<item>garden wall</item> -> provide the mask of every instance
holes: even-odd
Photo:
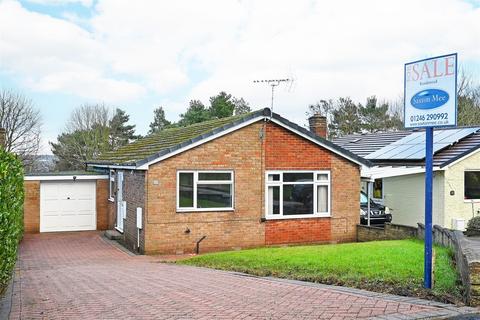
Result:
[[[385,240],[397,240],[417,237],[417,229],[416,227],[393,224],[386,223],[384,228],[382,227],[377,227],[361,225],[357,225],[357,241],[360,242],[372,241]]]

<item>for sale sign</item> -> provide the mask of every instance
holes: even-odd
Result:
[[[446,55],[413,62],[405,64],[404,77],[404,123],[406,128],[456,126],[457,118],[457,53]]]

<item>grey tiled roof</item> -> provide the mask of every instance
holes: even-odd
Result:
[[[391,132],[383,132],[371,134],[357,134],[349,135],[333,139],[332,141],[337,144],[346,149],[362,157],[364,157],[404,137],[409,135],[412,131],[395,131]]]
[[[364,134],[359,134],[349,135],[333,139],[334,143],[362,157],[366,157],[374,152],[416,132],[420,130],[402,130],[404,131],[387,132]],[[478,129],[473,133],[435,152],[434,157],[434,166],[443,167],[459,159],[480,148],[480,126],[476,127],[468,127]],[[380,165],[424,165],[424,158],[419,160],[411,159],[369,159],[373,164]],[[454,130],[451,128],[435,129],[435,131]]]
[[[265,108],[243,115],[213,120],[200,123],[185,127],[166,129],[158,133],[149,136],[122,147],[115,151],[104,153],[99,158],[87,162],[87,164],[93,167],[97,166],[110,166],[114,165],[138,167],[156,159],[162,157],[217,134],[253,119],[272,118],[281,123],[285,126],[304,135],[317,142],[321,145],[355,162],[363,165],[370,166],[370,162],[362,157],[352,152],[321,137],[317,136],[308,130],[282,117],[278,114],[271,112],[269,108]]]

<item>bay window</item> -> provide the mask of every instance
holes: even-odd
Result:
[[[212,211],[233,210],[234,204],[234,190],[233,171],[178,171],[177,176],[177,211]]]
[[[318,217],[330,216],[330,171],[266,171],[266,218],[274,219],[291,218]]]

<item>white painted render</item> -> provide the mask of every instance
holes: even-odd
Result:
[[[394,177],[383,178],[384,205],[392,209],[392,223],[405,225],[416,226],[418,222],[424,222],[424,173],[416,173],[418,174],[405,175]],[[436,171],[434,174],[434,186],[433,195],[434,199],[433,208],[433,224],[444,225],[444,175],[442,171]]]
[[[473,215],[480,215],[480,200],[475,200],[473,201],[464,199],[464,172],[467,170],[480,170],[480,152],[476,152],[465,158],[460,161],[453,164],[445,171],[445,188],[446,192],[445,201],[445,209],[446,215],[445,220],[446,226],[450,226],[452,219],[457,218],[465,219],[466,223]],[[455,195],[449,195],[452,190]]]

